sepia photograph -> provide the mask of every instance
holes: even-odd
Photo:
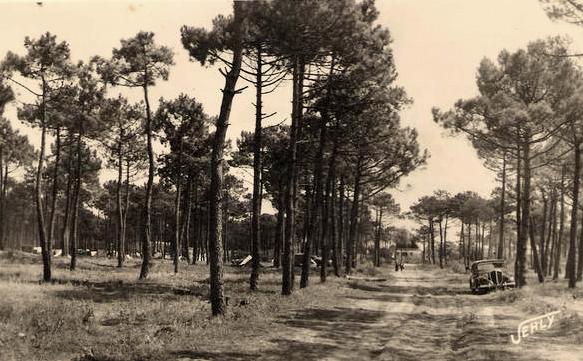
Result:
[[[542,361],[583,361],[583,0],[0,0],[0,361]]]

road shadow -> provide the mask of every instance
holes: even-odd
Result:
[[[182,350],[180,351],[171,352],[171,355],[179,359],[194,359],[228,361],[250,361],[259,359],[261,355],[252,353],[234,352],[219,352],[197,351]]]
[[[326,345],[333,347],[333,345],[344,345],[349,342],[354,343],[358,343],[372,335],[377,336],[383,333],[390,333],[390,329],[379,327],[380,321],[385,317],[386,312],[359,308],[334,307],[329,309],[315,308],[311,308],[299,311],[291,317],[286,317],[280,318],[278,322],[309,335],[316,334],[318,339],[327,340]],[[310,355],[306,355],[303,357],[310,357]]]
[[[119,301],[126,301],[133,297],[164,297],[168,299],[177,299],[181,297],[188,296],[204,298],[208,298],[208,287],[201,285],[188,288],[181,288],[159,283],[145,281],[127,282],[120,281],[96,282],[86,280],[82,281],[74,280],[67,280],[62,283],[69,283],[77,287],[73,289],[53,291],[54,295],[60,298],[67,299],[91,301],[98,303],[105,303]]]
[[[258,360],[267,361],[278,361],[282,360],[291,361],[300,361],[315,360],[330,359],[329,357],[331,353],[339,349],[337,346],[321,342],[306,342],[302,341],[279,338],[270,340],[272,342],[276,344],[277,346],[267,354],[262,355]]]

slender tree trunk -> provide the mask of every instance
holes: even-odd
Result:
[[[56,205],[58,194],[58,183],[59,167],[61,148],[61,131],[60,127],[56,127],[55,152],[55,158],[53,174],[52,194],[51,199],[51,204],[49,220],[48,243],[52,245],[53,241],[56,215]]]
[[[546,270],[547,266],[546,261],[546,255],[545,251],[546,247],[545,243],[546,227],[548,208],[548,199],[545,195],[543,189],[541,189],[543,205],[543,209],[541,226],[540,233],[540,256],[541,268],[543,275],[546,274]]]
[[[492,224],[491,219],[488,224],[489,226],[488,243],[488,247],[487,258],[490,259],[492,258],[493,247],[492,246]]]
[[[463,257],[464,265],[468,264],[466,262],[465,243],[465,238],[464,227],[465,225],[463,221],[461,223],[460,239],[459,248],[459,252],[458,261],[461,255],[462,259]]]
[[[484,257],[484,249],[485,231],[485,222],[482,222],[481,238],[481,242],[480,247],[481,245],[480,252],[480,259],[483,259]]]
[[[72,271],[76,269],[77,254],[78,242],[78,227],[79,209],[81,185],[82,173],[81,175],[82,167],[82,136],[80,133],[77,138],[77,159],[75,181],[73,201],[73,206],[72,225],[70,237],[70,252],[71,256],[70,269]]]
[[[566,267],[566,276],[569,280],[568,287],[573,289],[576,285],[576,252],[577,234],[576,236],[577,228],[577,217],[579,198],[580,179],[581,157],[581,142],[575,144],[574,149],[574,154],[575,160],[573,178],[573,185],[572,189],[573,199],[571,213],[571,223],[569,243],[569,248]]]
[[[345,243],[345,221],[344,223],[345,206],[344,202],[345,196],[345,191],[344,176],[341,175],[340,180],[339,188],[338,190],[339,194],[338,211],[338,217],[339,229],[338,234],[339,254],[339,263],[338,267],[340,270],[343,258],[344,252],[348,253],[347,252],[347,246]]]
[[[377,228],[375,237],[374,250],[374,266],[376,267],[380,267],[380,239],[381,241],[382,224],[383,208],[384,207],[380,206],[378,212],[377,224]]]
[[[71,191],[73,179],[73,155],[71,151],[69,151],[67,163],[68,163],[67,170],[67,185],[65,191],[65,209],[63,222],[62,237],[62,256],[67,256],[69,253],[70,246],[69,244],[70,226],[70,222],[71,214],[70,216],[71,204],[72,201],[71,196]]]
[[[551,227],[552,227],[552,231],[550,241],[551,239],[551,247],[549,255],[549,264],[547,274],[546,276],[549,277],[551,276],[554,269],[555,255],[557,247],[557,214],[558,198],[555,190],[554,204],[553,209],[554,209]]]
[[[449,221],[449,216],[446,212],[445,217],[445,223],[443,226],[443,261],[444,259],[446,266],[447,264],[447,225]]]
[[[6,213],[7,215],[6,208],[6,202],[7,194],[8,186],[7,188],[8,182],[8,162],[4,162],[4,171],[1,190],[1,195],[2,201],[0,205],[0,211],[2,215],[0,219],[0,225],[1,229],[0,238],[0,244],[6,244]],[[21,248],[18,249],[21,250]]]
[[[467,248],[465,252],[467,261],[466,267],[469,267],[470,263],[470,261],[472,261],[471,249],[472,245],[471,240],[471,222],[468,222],[467,225],[468,238],[467,244]]]
[[[291,295],[293,288],[293,253],[292,246],[294,234],[295,222],[295,202],[297,173],[297,143],[302,111],[301,107],[303,82],[303,66],[300,61],[299,56],[296,55],[294,61],[292,83],[293,81],[292,110],[292,123],[290,129],[290,136],[288,162],[288,183],[286,188],[285,201],[286,212],[285,225],[285,233],[282,262],[282,295]]]
[[[541,283],[545,282],[544,281],[544,275],[541,264],[538,254],[535,237],[534,232],[535,226],[534,222],[532,218],[530,218],[530,225],[529,229],[530,237],[531,248],[533,257],[533,265],[538,277],[538,281]]]
[[[117,218],[118,218],[117,227],[118,234],[117,241],[117,267],[122,267],[123,265],[125,255],[124,244],[124,224],[122,200],[122,192],[123,170],[123,160],[122,147],[123,131],[120,130],[120,136],[118,144],[117,155],[118,156],[117,163],[118,176],[116,190]]]
[[[148,177],[146,187],[145,200],[143,212],[143,219],[142,250],[142,262],[139,279],[145,279],[149,276],[152,249],[151,242],[151,219],[152,197],[152,192],[155,168],[155,164],[152,140],[152,134],[151,123],[152,123],[148,92],[148,72],[146,67],[144,84],[143,88],[145,105],[146,105],[146,122],[145,129],[147,144],[148,166]]]
[[[181,232],[181,215],[180,211],[181,207],[181,203],[182,179],[183,174],[178,173],[175,179],[176,192],[175,196],[174,213],[174,236],[172,247],[173,245],[173,257],[174,273],[178,273],[179,263],[180,250]],[[179,147],[178,162],[179,167],[183,166],[182,165],[183,141],[181,138]]]
[[[351,274],[352,269],[354,260],[356,256],[354,249],[357,242],[357,231],[360,199],[361,177],[361,164],[363,156],[359,155],[356,166],[355,173],[355,182],[353,198],[350,219],[350,223],[349,236],[346,249],[347,254],[346,261],[346,274]]]
[[[335,223],[331,217],[332,210],[334,206],[332,193],[335,187],[336,177],[336,171],[335,167],[337,148],[337,142],[335,142],[329,161],[328,172],[325,192],[321,223],[321,237],[320,241],[321,249],[321,256],[320,279],[322,283],[326,281],[327,275],[327,270],[331,243],[334,258],[336,254],[335,244],[334,223]],[[329,240],[329,231],[332,234]]]
[[[556,219],[556,193],[553,188],[551,192],[549,200],[550,200],[550,205],[548,217],[547,219],[548,223],[548,227],[545,244],[544,255],[542,262],[543,270],[546,277],[550,273],[550,269],[552,266],[548,263],[552,264],[552,255],[551,243],[553,231],[553,224],[557,223],[552,221]],[[549,249],[551,252],[551,258],[549,255]],[[549,257],[551,261],[549,262]]]
[[[433,219],[431,219],[429,220],[430,240],[430,248],[432,264],[434,265],[436,264],[435,255],[435,239]]]
[[[506,151],[504,151],[503,156],[502,181],[500,203],[499,234],[498,245],[496,254],[496,258],[504,259],[504,247],[505,213],[505,207],[506,185]]]
[[[577,281],[581,281],[583,276],[583,227],[581,227],[580,235],[579,240],[578,252],[577,271]],[[583,214],[581,221],[583,225]]]
[[[36,170],[35,191],[35,198],[39,241],[42,253],[43,267],[43,280],[48,283],[51,279],[51,269],[52,247],[51,243],[47,239],[46,229],[44,215],[42,197],[42,178],[44,166],[44,162],[46,142],[46,101],[47,85],[43,76],[42,81],[41,121],[41,138],[37,171]]]
[[[481,238],[480,233],[480,223],[478,220],[475,224],[475,238],[473,254],[473,260],[477,260],[479,255],[478,253],[478,249],[480,245]]]
[[[176,183],[176,190],[174,206],[174,237],[172,245],[173,251],[173,259],[174,273],[178,273],[179,260],[180,230],[180,209],[181,191],[181,187],[182,177],[178,176],[175,181]]]
[[[122,229],[122,233],[124,244],[126,239],[127,229],[127,219],[129,211],[130,191],[130,163],[129,158],[126,162],[126,171],[125,194],[125,200],[123,216]],[[124,248],[124,257],[126,252]],[[125,249],[125,243],[124,247]]]
[[[322,210],[323,196],[322,182],[323,174],[323,166],[324,148],[326,144],[326,139],[327,129],[325,117],[324,115],[319,123],[318,135],[319,141],[318,149],[314,163],[313,184],[313,197],[308,225],[308,230],[302,265],[302,270],[300,282],[300,288],[306,288],[309,284],[309,279],[311,255],[311,246],[315,244],[316,240],[320,238]]]
[[[252,207],[251,232],[252,238],[252,268],[250,278],[250,289],[253,291],[257,290],[257,286],[259,277],[260,265],[260,221],[262,197],[261,196],[261,177],[262,161],[261,157],[262,137],[262,116],[263,118],[262,95],[263,87],[262,83],[263,79],[262,66],[262,49],[259,43],[256,49],[257,63],[255,84],[256,88],[255,121],[255,127],[253,147],[254,158],[253,161],[253,184]]]
[[[440,239],[439,250],[439,264],[440,268],[443,268],[443,233],[442,220],[440,217],[438,222],[439,224],[439,235]]]
[[[236,93],[236,84],[240,73],[242,57],[242,48],[241,9],[243,5],[239,2],[234,2],[234,21],[233,25],[234,43],[232,65],[225,77],[225,83],[219,117],[217,119],[211,159],[211,179],[209,193],[210,208],[209,237],[210,290],[211,307],[213,316],[224,315],[226,307],[225,303],[222,254],[222,203],[223,196],[224,148],[226,135],[233,99]]]
[[[194,214],[193,245],[193,250],[192,263],[194,266],[199,259],[199,250],[200,248],[202,235],[201,230],[202,227],[201,222],[201,212],[200,208],[198,195],[199,191],[198,178],[195,180],[194,191]]]
[[[422,254],[421,256],[422,264],[425,264],[426,260],[426,242],[428,241],[427,236],[428,235],[423,235],[422,240]]]
[[[275,268],[279,268],[281,265],[281,248],[283,244],[284,238],[284,227],[285,205],[285,191],[283,182],[282,178],[279,182],[278,195],[277,193],[278,201],[278,207],[277,220],[275,233],[274,259],[273,264]]]
[[[187,264],[190,264],[190,253],[189,249],[190,245],[190,232],[191,224],[192,202],[192,174],[189,174],[187,180],[185,199],[183,202],[184,208],[182,213],[183,223],[181,234],[182,254],[186,258]]]
[[[0,183],[1,181],[0,188],[0,251],[5,249],[4,239],[5,229],[5,213],[4,209],[5,199],[5,194],[6,184],[7,178],[5,178],[6,172],[4,172],[4,145],[0,142]]]
[[[528,230],[528,225],[530,217],[530,171],[529,169],[530,145],[526,143],[522,149],[522,158],[519,152],[517,170],[517,210],[519,204],[521,213],[517,214],[518,231],[516,249],[515,273],[516,285],[520,288],[526,284],[525,276],[526,268],[526,257]],[[523,175],[520,174],[521,158],[524,159],[524,165]],[[521,181],[523,177],[524,183],[524,190],[521,190]]]
[[[342,254],[341,245],[341,241],[338,236],[338,232],[342,227],[336,219],[337,190],[336,179],[332,179],[332,191],[330,209],[330,221],[331,223],[330,228],[332,249],[333,253],[332,258],[332,262],[334,273],[336,277],[341,277],[341,258]]]

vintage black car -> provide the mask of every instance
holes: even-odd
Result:
[[[481,260],[473,262],[470,267],[471,274],[469,283],[472,293],[486,293],[492,290],[514,288],[515,286],[515,282],[505,269],[505,260],[499,259],[491,259],[489,260]]]

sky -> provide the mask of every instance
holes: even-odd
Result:
[[[494,59],[502,49],[514,50],[524,47],[531,41],[549,36],[566,35],[572,39],[573,52],[583,52],[583,28],[549,20],[538,0],[376,0],[380,14],[378,23],[388,28],[392,34],[394,55],[399,76],[397,81],[415,102],[401,113],[402,125],[417,128],[421,147],[429,150],[430,156],[427,165],[402,179],[399,187],[389,190],[405,210],[420,197],[441,188],[452,193],[471,190],[487,197],[496,184],[494,174],[486,169],[467,140],[446,134],[432,119],[431,108],[436,106],[442,109],[449,109],[457,99],[475,96],[478,92],[475,84],[476,70],[482,57]],[[42,6],[33,1],[0,1],[0,57],[8,51],[24,54],[23,40],[25,36],[36,38],[48,30],[70,44],[73,61],[88,60],[92,55],[110,56],[112,48],[120,46],[120,39],[131,37],[141,30],[154,31],[156,43],[171,47],[175,53],[175,64],[167,82],[160,81],[151,91],[151,103],[155,105],[160,97],[173,98],[182,93],[197,97],[209,115],[218,114],[221,97],[220,89],[225,81],[215,68],[204,68],[190,61],[180,42],[180,26],[210,27],[214,15],[231,13],[231,2],[222,0],[151,1],[132,2],[116,1],[43,1]],[[228,132],[229,139],[234,139],[244,130],[253,129],[253,91],[251,87],[235,99]],[[265,98],[266,113],[278,112],[266,125],[290,120],[291,92],[287,86]],[[13,104],[4,115],[37,146],[40,138],[37,131],[20,124]],[[142,99],[140,89],[123,93],[135,101]],[[15,88],[25,98],[24,92]]]

